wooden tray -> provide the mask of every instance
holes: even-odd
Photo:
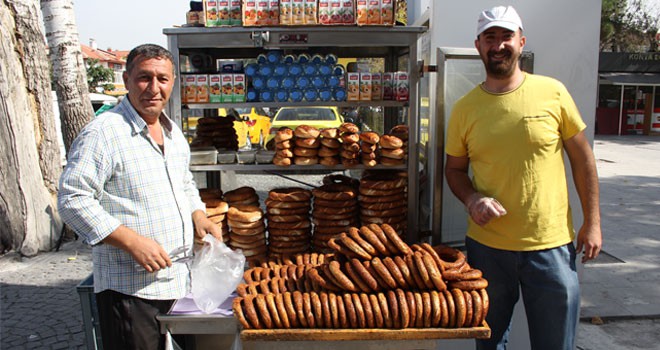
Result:
[[[277,329],[245,330],[241,331],[241,340],[246,341],[334,341],[359,340],[417,340],[440,339],[463,339],[470,338],[485,339],[490,338],[491,331],[486,322],[481,327],[459,328],[417,328],[395,329]]]

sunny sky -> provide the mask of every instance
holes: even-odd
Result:
[[[140,44],[147,43],[152,43],[167,47],[167,41],[162,29],[184,24],[190,1],[180,0],[116,0],[110,1],[74,0],[74,8],[79,36],[81,44],[89,45],[90,39],[94,39],[100,49],[110,48],[118,50],[129,50]]]

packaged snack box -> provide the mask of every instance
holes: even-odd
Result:
[[[284,25],[291,25],[292,23],[292,0],[280,0],[279,3],[279,24]]]
[[[217,26],[219,22],[218,9],[217,7],[218,5],[217,1],[213,0],[208,0],[204,2],[204,6],[206,18],[206,26],[209,27]]]
[[[372,86],[371,93],[371,100],[376,100],[374,101],[381,100],[382,98],[382,73],[372,73],[371,76],[371,82]]]
[[[245,80],[245,74],[233,74],[233,102],[245,102],[246,87]]]
[[[343,23],[348,25],[355,24],[355,4],[354,0],[342,0],[342,23]]]
[[[381,14],[380,1],[378,0],[368,0],[367,19],[367,24],[372,25],[376,25],[381,24]]]
[[[243,26],[257,26],[257,2],[254,0],[248,0],[243,2]]]
[[[330,17],[331,13],[330,4],[330,0],[319,0],[318,7],[318,20],[320,24],[331,24]]]
[[[231,0],[230,3],[231,25],[234,26],[241,26],[242,24],[241,11],[241,1],[239,0]]]
[[[196,88],[197,86],[196,98],[198,103],[209,103],[209,88],[208,75],[204,74],[200,74],[196,76]]]
[[[317,0],[304,0],[304,23],[308,25],[315,24],[317,24]]]
[[[217,24],[220,25],[231,25],[231,5],[229,0],[220,0],[217,2],[218,14],[218,20]]]
[[[292,0],[292,24],[295,25],[300,25],[304,24],[305,19],[304,12],[304,7],[305,3],[304,0]]]
[[[197,102],[196,94],[197,90],[196,83],[196,75],[189,74],[182,76],[182,85],[183,89],[182,98],[182,103],[193,103]]]
[[[342,0],[331,0],[330,3],[330,20],[331,24],[338,24],[342,23],[342,17],[343,17],[341,4],[342,6]]]
[[[359,88],[359,101],[370,101],[372,96],[372,88],[371,77],[372,73],[366,72],[362,72],[364,73],[359,73],[360,77]]]
[[[209,100],[212,103],[218,103],[222,102],[222,88],[221,83],[222,83],[220,74],[210,74],[209,77],[209,84],[210,92],[209,90],[210,95]]]
[[[382,88],[383,94],[382,99],[385,100],[394,100],[394,74],[391,72],[385,72],[382,76]]]
[[[233,102],[233,74],[221,74],[221,102],[225,103],[232,102]]]
[[[360,73],[350,72],[346,74],[347,98],[348,101],[358,101],[360,98]]]
[[[278,25],[280,20],[279,21],[280,12],[279,1],[275,0],[270,0],[269,3],[269,18],[270,20],[269,25]]]
[[[257,18],[256,25],[259,26],[264,26],[270,24],[269,9],[269,2],[266,0],[257,0],[256,10],[257,12]]]
[[[380,20],[382,25],[394,25],[394,0],[381,0],[380,13]]]
[[[356,10],[357,12],[357,18],[356,20],[358,25],[367,25],[368,23],[368,0],[357,0]]]
[[[394,82],[395,80],[395,92],[397,101],[409,101],[409,77],[407,72],[396,72]]]

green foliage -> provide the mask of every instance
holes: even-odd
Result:
[[[644,5],[644,0],[602,0],[600,49],[601,51],[624,52],[658,52],[658,44],[654,37],[658,31],[660,24],[659,18],[648,12]]]
[[[112,69],[104,67],[98,64],[99,61],[96,59],[91,59],[87,61],[87,80],[89,92],[97,92],[97,87],[103,83],[103,87],[108,82],[114,81],[114,72]],[[108,85],[112,85],[114,90],[114,85],[110,84]]]

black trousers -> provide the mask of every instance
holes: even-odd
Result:
[[[152,350],[163,350],[165,343],[165,336],[161,334],[156,316],[160,313],[167,313],[175,300],[147,300],[110,290],[106,290],[96,294],[96,298],[99,315],[102,341],[104,350],[127,350],[131,349]]]

